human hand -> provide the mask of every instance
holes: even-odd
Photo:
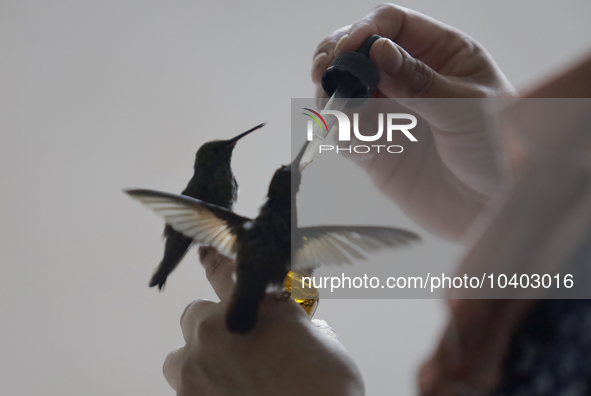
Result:
[[[474,226],[475,241],[456,273],[479,278],[485,274],[506,275],[508,279],[515,273],[522,285],[522,276],[527,276],[529,288],[513,287],[491,289],[487,282],[482,289],[453,289],[449,296],[450,320],[438,347],[431,358],[423,365],[419,377],[421,395],[456,396],[467,394],[488,394],[495,390],[504,373],[505,362],[515,333],[536,300],[549,290],[535,285],[535,273],[539,279],[547,273],[551,280],[558,274],[569,274],[574,281],[570,287],[553,284],[551,290],[572,293],[587,298],[588,283],[576,266],[571,265],[572,259],[588,237],[591,220],[591,162],[580,152],[570,150],[528,159],[513,186],[505,193],[496,198],[489,211],[485,212]]]
[[[370,58],[379,70],[381,77],[376,97],[399,98],[466,98],[510,96],[514,94],[514,89],[484,48],[472,38],[460,31],[415,11],[391,4],[382,4],[356,23],[337,30],[321,42],[315,51],[312,69],[312,78],[315,84],[320,85],[322,75],[337,54],[346,51],[356,51],[367,38],[374,34],[384,37],[374,43],[370,52]]]
[[[514,96],[515,92],[485,49],[474,40],[458,30],[412,10],[385,3],[376,8],[368,15],[355,24],[339,29],[321,42],[316,50],[312,70],[312,79],[318,86],[317,96],[324,99],[326,95],[320,86],[321,76],[337,54],[344,51],[354,51],[373,33],[383,37],[374,43],[370,52],[370,58],[380,71],[381,80],[374,98],[421,98],[421,100],[398,101],[424,119],[429,126],[420,131],[420,145],[412,146],[402,155],[352,156],[355,161],[365,169],[387,196],[398,202],[409,215],[430,230],[452,240],[458,240],[498,185],[502,172],[498,166],[499,154],[496,139],[486,127],[481,113],[456,107],[455,113],[445,106],[452,103],[426,98],[474,98]]]
[[[475,225],[472,248],[461,263],[458,273],[490,273],[523,274],[540,272],[551,274],[561,271],[588,233],[588,225],[591,220],[591,165],[587,159],[590,146],[589,135],[591,120],[588,116],[591,103],[588,99],[566,99],[571,98],[588,98],[591,94],[591,55],[535,87],[523,97],[503,109],[499,115],[504,127],[502,131],[511,149],[510,160],[519,177],[509,190],[499,195]],[[449,296],[450,318],[449,323],[434,354],[421,368],[419,382],[422,395],[455,395],[488,393],[495,389],[503,373],[505,361],[515,332],[535,302],[530,299],[467,299],[474,296],[465,291]],[[525,297],[536,298],[541,295],[531,293]]]
[[[537,84],[529,89],[519,99],[511,101],[498,111],[498,116],[501,126],[500,130],[512,169],[519,169],[529,156],[567,149],[591,150],[591,116],[591,53],[574,64],[570,64],[541,84]]]
[[[233,287],[231,276],[233,269],[233,261],[221,255],[212,248],[200,247],[200,255],[209,280],[222,301],[217,303],[200,299],[188,305],[181,318],[181,328],[186,345],[171,352],[164,363],[164,375],[171,387],[181,396],[196,395],[302,395],[364,395],[363,384],[358,369],[341,344],[315,327],[303,309],[290,299],[279,298],[274,294],[268,294],[260,304],[257,326],[246,335],[230,333],[226,327],[225,315]]]

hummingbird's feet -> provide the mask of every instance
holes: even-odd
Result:
[[[281,291],[276,294],[276,300],[279,301],[286,301],[290,299],[291,297],[291,293],[286,291]]]

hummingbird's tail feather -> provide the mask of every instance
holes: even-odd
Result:
[[[165,242],[165,246],[164,255],[162,260],[152,276],[149,285],[151,287],[158,286],[159,291],[162,291],[168,277],[178,265],[185,255],[192,243],[192,239],[184,236],[167,225],[164,232]]]
[[[229,331],[244,334],[253,329],[256,324],[260,302],[264,297],[268,283],[268,277],[258,273],[244,273],[239,275],[234,295],[228,309],[226,320],[227,327]]]

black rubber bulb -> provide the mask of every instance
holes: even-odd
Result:
[[[357,51],[349,51],[338,54],[322,76],[322,86],[326,93],[331,97],[335,94],[339,97],[345,97],[352,98],[346,105],[350,108],[358,108],[365,105],[377,87],[380,79],[378,68],[370,61],[369,56],[370,50],[375,41],[382,37],[378,35],[372,35],[365,41]]]

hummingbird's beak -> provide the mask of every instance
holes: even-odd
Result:
[[[310,141],[306,141],[306,142],[302,147],[300,151],[290,165],[291,165],[292,167],[297,165],[299,173],[300,171],[301,173],[305,166],[302,166],[301,163],[302,158],[308,146],[309,142]]]
[[[254,131],[261,128],[266,125],[266,122],[252,128],[247,131],[240,134],[233,138],[228,140],[227,142],[228,146],[232,146],[233,147],[240,139]]]

